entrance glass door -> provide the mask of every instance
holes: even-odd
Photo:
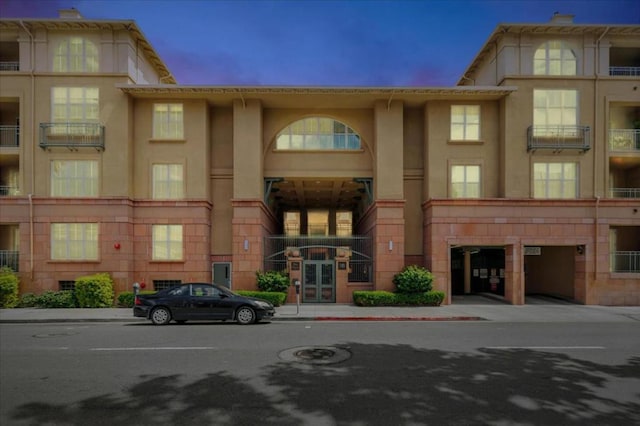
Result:
[[[334,261],[303,261],[303,268],[302,302],[311,303],[316,303],[321,302],[330,303],[335,302],[335,296]]]

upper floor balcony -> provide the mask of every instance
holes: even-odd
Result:
[[[640,76],[640,66],[626,67],[622,67],[614,66],[616,67],[611,66],[613,67],[609,67],[609,75],[614,76]]]
[[[0,125],[0,147],[10,147],[14,148],[19,146],[19,126],[13,125]]]
[[[0,61],[0,71],[19,71],[19,62],[17,61]]]
[[[528,127],[527,132],[527,151],[534,151],[538,149],[543,149],[556,151],[560,151],[568,149],[578,150],[584,152],[590,149],[590,128],[587,126],[546,125],[547,126],[533,125]]]
[[[624,152],[640,152],[640,129],[609,129],[609,147],[611,151]]]
[[[610,48],[609,61],[609,76],[640,76],[640,47],[627,47],[613,46]]]
[[[40,123],[40,141],[39,146],[44,149],[48,149],[54,147],[65,147],[72,150],[85,147],[91,147],[100,151],[105,149],[105,127],[98,123]]]

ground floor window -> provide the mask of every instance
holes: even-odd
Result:
[[[182,225],[153,225],[152,238],[152,256],[153,260],[166,261],[172,261],[183,260],[183,229]]]
[[[51,259],[56,260],[98,260],[98,224],[94,223],[53,223],[51,226]]]

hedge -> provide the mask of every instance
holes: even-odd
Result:
[[[105,308],[112,307],[114,294],[113,287],[113,282],[108,273],[99,273],[93,275],[80,277],[75,280],[75,294],[78,303],[78,307],[85,308]]]
[[[354,291],[352,296],[354,304],[358,306],[439,306],[444,300],[445,296],[444,292],[438,291],[431,291],[420,293],[396,293],[385,291]]]
[[[254,291],[242,290],[238,290],[234,293],[247,297],[252,297],[270,302],[275,306],[281,306],[285,301],[288,293],[278,292]]]
[[[11,268],[3,267],[0,270],[0,308],[12,308],[18,305],[19,301],[19,279],[16,273]]]
[[[122,307],[126,307],[130,308],[133,307],[135,298],[133,291],[125,291],[118,294],[117,298],[117,302],[118,306]],[[157,291],[149,290],[144,290],[137,293],[142,295],[147,294],[153,294]]]

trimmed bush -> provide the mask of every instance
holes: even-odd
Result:
[[[281,306],[285,301],[288,293],[278,292],[271,292],[255,291],[239,290],[234,293],[247,297],[252,297],[270,302],[275,306]]]
[[[36,307],[38,303],[38,296],[32,293],[25,293],[21,295],[20,300],[18,307],[23,308]]]
[[[12,308],[18,305],[19,301],[19,280],[17,275],[11,268],[3,267],[0,270],[0,308]]]
[[[354,304],[358,306],[439,306],[443,301],[445,297],[444,292],[438,291],[432,291],[420,293],[394,293],[386,291],[354,291],[352,295]]]
[[[64,291],[47,291],[37,296],[36,306],[40,308],[76,308],[77,306],[76,300],[73,291],[66,290]]]
[[[130,308],[133,307],[135,298],[133,291],[125,291],[120,293],[117,297],[117,302],[118,306],[122,307],[126,307]],[[145,294],[153,294],[157,291],[149,290],[144,290],[137,293],[142,295]]]
[[[264,292],[284,292],[286,293],[290,284],[288,275],[284,272],[278,271],[268,271],[263,273],[257,270],[256,275],[256,281],[258,289]]]
[[[113,287],[113,282],[108,273],[99,273],[89,276],[79,277],[75,282],[75,293],[78,303],[78,307],[85,308],[105,308],[113,306],[113,300],[114,296]]]
[[[393,281],[396,287],[398,293],[422,293],[430,291],[432,289],[433,275],[425,268],[414,265],[404,267],[402,271],[394,276]]]

